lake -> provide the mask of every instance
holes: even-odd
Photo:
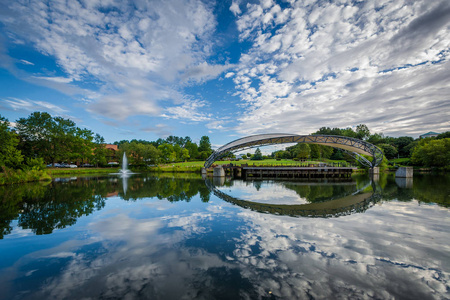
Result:
[[[357,175],[342,181],[276,181],[272,180],[248,181],[213,178],[205,180],[196,175],[136,174],[129,177],[103,176],[60,178],[46,184],[38,183],[0,187],[0,299],[349,299],[450,299],[450,177],[446,175],[414,175],[413,180],[401,180],[385,174],[373,181],[366,175]]]

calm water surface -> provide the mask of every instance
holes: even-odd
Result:
[[[196,176],[180,177],[137,174],[125,179],[115,176],[66,178],[57,180],[47,185],[31,184],[0,188],[0,299],[349,299],[450,299],[450,180],[449,176],[415,175],[413,182],[384,176],[373,182],[364,175],[340,182],[204,180]]]

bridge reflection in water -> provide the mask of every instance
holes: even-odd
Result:
[[[209,178],[205,177],[205,183],[208,188],[214,195],[223,200],[228,202],[253,211],[257,211],[262,213],[266,213],[296,217],[314,217],[325,218],[336,217],[364,212],[382,199],[381,192],[377,192],[376,184],[372,181],[364,187],[353,193],[337,199],[331,198],[327,201],[315,203],[301,204],[282,204],[262,203],[240,199],[227,194],[217,188]],[[341,184],[348,186],[349,182],[343,182]],[[304,184],[310,185],[315,183],[308,182]],[[333,185],[340,184],[333,181]]]

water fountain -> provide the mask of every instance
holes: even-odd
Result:
[[[126,152],[124,152],[123,157],[122,164],[122,168],[119,172],[119,174],[125,175],[132,174],[128,169],[128,162],[126,154]]]
[[[128,183],[128,178],[133,174],[137,174],[128,170],[128,160],[125,152],[124,151],[122,162],[122,167],[119,171],[118,173],[110,173],[110,175],[119,175],[122,179],[123,191],[126,196],[126,194]]]

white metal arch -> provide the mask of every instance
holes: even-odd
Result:
[[[363,164],[369,167],[374,167],[380,164],[383,158],[383,153],[379,148],[367,142],[357,139],[343,136],[325,135],[304,135],[282,134],[277,133],[273,134],[263,134],[250,136],[235,140],[222,146],[212,153],[205,162],[205,167],[208,168],[217,160],[229,153],[236,152],[255,147],[272,145],[276,144],[293,143],[304,143],[325,145],[345,150]],[[370,161],[361,155],[371,156],[373,159]]]

